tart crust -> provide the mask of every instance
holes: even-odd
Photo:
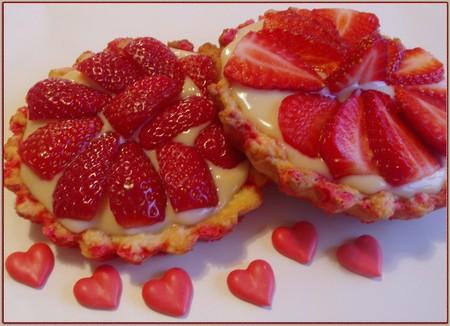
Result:
[[[33,222],[42,224],[42,233],[56,244],[62,246],[79,247],[83,256],[93,259],[104,259],[111,258],[116,255],[131,263],[140,263],[149,257],[157,253],[181,254],[189,251],[198,240],[210,241],[220,239],[238,223],[240,216],[260,206],[262,202],[262,195],[260,188],[265,182],[265,178],[252,169],[250,169],[247,181],[233,197],[227,205],[215,214],[197,224],[189,226],[174,224],[166,228],[161,232],[157,234],[142,233],[134,235],[109,235],[99,230],[89,229],[80,233],[74,233],[63,226],[39,201],[34,198],[25,185],[20,175],[20,167],[21,161],[18,150],[27,122],[27,107],[18,109],[10,121],[10,128],[13,134],[8,140],[4,147],[4,185],[16,194],[15,208],[18,215]]]
[[[443,184],[439,192],[433,194],[419,193],[409,198],[404,198],[387,191],[383,191],[370,195],[364,194],[352,187],[336,183],[313,171],[296,167],[289,160],[286,152],[278,141],[260,131],[246,119],[232,93],[227,80],[223,79],[216,85],[216,90],[224,107],[219,116],[227,132],[239,145],[255,168],[279,185],[280,190],[294,197],[308,200],[318,207],[330,213],[345,213],[357,217],[362,221],[368,223],[379,220],[392,219],[410,219],[420,217],[438,208],[446,206],[447,190],[447,179]]]

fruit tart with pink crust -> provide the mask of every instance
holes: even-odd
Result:
[[[418,217],[446,205],[447,189],[447,88],[444,78],[444,65],[423,48],[405,48],[400,40],[383,35],[377,15],[345,9],[320,9],[310,10],[291,8],[283,11],[268,11],[255,22],[251,20],[235,28],[227,29],[220,35],[222,75],[216,89],[224,106],[220,116],[226,130],[242,148],[255,168],[277,183],[282,191],[297,198],[308,200],[329,213],[346,213],[357,217],[366,222],[388,219],[408,219]]]
[[[73,66],[50,71],[49,78],[36,83],[26,94],[26,106],[19,109],[11,119],[10,125],[13,135],[5,146],[4,185],[17,194],[16,208],[18,215],[43,225],[43,233],[60,246],[79,246],[83,255],[89,258],[102,259],[117,255],[132,263],[138,263],[158,252],[180,254],[190,250],[197,240],[216,240],[229,232],[238,221],[239,216],[258,207],[262,200],[259,188],[260,179],[251,169],[243,154],[233,148],[217,118],[219,108],[206,89],[219,78],[216,66],[210,56],[194,51],[192,46],[187,40],[171,43],[171,48],[151,37],[117,39],[109,43],[106,49],[98,53],[85,52],[78,58]]]

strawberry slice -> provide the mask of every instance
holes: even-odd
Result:
[[[71,119],[84,117],[95,116],[110,100],[109,96],[96,90],[69,80],[53,78],[49,78],[37,83],[29,90],[26,98],[29,110],[29,120],[59,119]]]
[[[112,160],[118,149],[119,136],[114,133],[107,133],[96,139],[92,140],[87,149],[80,154],[75,160],[70,163],[57,183],[53,196],[53,208],[55,216],[61,218],[69,218],[81,220],[90,220],[94,218],[99,208],[104,192],[106,180]]]
[[[392,76],[392,83],[395,84],[407,85],[436,83],[444,79],[444,71],[443,64],[428,52],[421,48],[415,48],[403,51],[401,60],[397,71],[394,72]]]
[[[448,99],[447,90],[447,86],[443,84],[439,83],[440,84],[417,85],[410,86],[406,86],[403,88],[413,91],[417,92],[423,95],[433,99],[438,104],[435,104],[446,111],[447,111],[447,97]]]
[[[403,52],[405,49],[403,45],[399,39],[387,39],[386,37],[387,47],[387,81],[393,80],[392,79],[392,74],[396,71],[398,70],[402,56]]]
[[[331,119],[324,129],[320,149],[320,153],[334,178],[338,179],[350,175],[362,175],[374,173],[374,169],[371,164],[372,153],[369,147],[368,139],[364,123],[364,108],[362,99],[358,92],[354,92],[338,109],[336,113]]]
[[[218,40],[221,47],[224,47],[231,43],[235,38],[235,37],[239,30],[247,26],[255,23],[254,19],[249,19],[244,22],[240,24],[235,28],[227,28],[223,30]]]
[[[374,160],[380,173],[386,181],[394,186],[399,186],[422,178],[430,175],[440,168],[440,165],[436,158],[429,152],[415,136],[398,118],[395,114],[391,114],[379,96],[377,91],[364,91],[362,94],[366,111],[366,126],[368,134],[370,146],[373,152]]]
[[[203,157],[216,165],[226,169],[230,169],[235,167],[244,160],[244,155],[233,147],[224,133],[222,126],[218,123],[212,123],[202,130],[195,141],[195,146]]]
[[[210,121],[215,117],[217,113],[214,105],[211,100],[205,97],[195,96],[191,96],[178,102],[167,108],[153,119],[143,126],[139,135],[140,144],[146,149],[154,149],[159,145],[170,140],[182,132],[194,127]]]
[[[128,55],[124,49],[132,40],[132,38],[126,37],[117,38],[111,41],[107,44],[107,48],[103,51],[113,52],[123,57],[127,57]]]
[[[174,79],[181,90],[185,77],[181,66],[175,54],[163,43],[151,37],[142,37],[133,39],[127,44],[124,50],[145,72],[151,76],[159,75],[163,75]]]
[[[387,41],[378,35],[372,35],[362,40],[348,55],[347,58],[333,74],[326,79],[326,84],[332,92],[338,92],[353,84],[357,83],[362,84],[373,81],[385,81],[388,74],[387,69],[388,60],[387,55]]]
[[[232,42],[235,38],[238,32],[238,29],[236,28],[227,28],[223,30],[221,36],[220,34],[219,40],[218,40],[221,47],[225,47]]]
[[[151,162],[140,147],[135,142],[127,142],[120,146],[119,153],[116,159],[111,166],[110,174],[107,181],[107,191],[109,198],[110,207],[118,224],[125,228],[131,228],[154,224],[165,219],[166,197],[159,175],[154,169]]]
[[[182,58],[180,60],[184,73],[190,77],[201,91],[205,94],[207,94],[207,86],[214,82],[218,79],[218,73],[215,65],[213,61],[210,56],[204,55],[190,55]]]
[[[19,154],[23,162],[27,165],[37,174],[44,179],[51,180],[55,175],[63,170],[86,146],[91,139],[101,130],[103,123],[97,116],[93,118],[88,118],[51,122],[38,129],[19,145]]]
[[[328,44],[336,50],[341,51],[345,50],[342,46],[338,31],[332,21],[319,15],[315,15],[311,10],[290,8],[283,11],[269,11],[264,14],[264,24],[263,29],[268,30],[283,30],[292,33],[306,36],[323,41],[323,43]]]
[[[339,34],[349,46],[353,46],[359,43],[361,39],[375,32],[379,27],[379,21],[376,15],[371,13],[361,12],[349,9],[338,9],[334,8],[332,9],[316,9],[312,10],[313,14],[330,20],[336,27]]]
[[[323,42],[323,40],[312,37],[299,34],[294,34],[288,31],[280,30],[275,30],[271,31],[267,31],[263,32],[268,43],[269,42],[275,42],[287,45],[292,54],[299,57],[305,63],[310,66],[320,75],[325,75],[327,76],[336,69],[344,57],[342,52],[336,49],[329,44]]]
[[[131,60],[112,51],[103,51],[92,56],[84,60],[77,64],[77,69],[105,89],[114,93],[118,93],[124,90],[127,86],[144,77],[144,72]]]
[[[196,149],[179,143],[170,142],[165,144],[157,149],[157,156],[160,167],[160,174],[163,180],[164,187],[173,207],[176,212],[180,212],[193,209],[218,206],[218,196],[216,188],[208,166]]]
[[[104,109],[104,114],[115,130],[124,136],[128,137],[147,120],[152,118],[163,108],[178,97],[180,90],[175,81],[165,76],[156,76],[152,77],[147,77],[138,81],[131,85],[123,92],[117,95]]]
[[[225,66],[224,73],[226,77],[241,84],[255,88],[262,89],[301,90],[313,91],[322,89],[324,86],[323,82],[317,73],[308,65],[301,58],[295,51],[298,48],[296,44],[290,42],[286,42],[278,35],[285,35],[286,33],[282,31],[262,31],[258,32],[250,32],[243,37],[236,47],[234,53]]]
[[[320,76],[328,76],[337,69],[340,63],[344,58],[343,53],[329,44],[320,39],[317,39],[313,37],[293,34],[289,32],[283,32],[278,31],[270,33],[272,34],[283,43],[290,44],[291,49],[306,63],[312,67]]]
[[[181,50],[188,51],[192,51],[194,50],[194,46],[190,41],[186,39],[181,39],[183,40],[177,40],[169,42],[168,43],[167,45],[171,48],[179,49]]]
[[[414,90],[408,90],[402,87],[395,87],[395,95],[397,100],[400,104],[401,112],[402,116],[408,121],[424,142],[431,146],[441,154],[446,156],[447,146],[447,118],[446,103],[440,99]]]
[[[285,141],[290,145],[306,155],[313,157],[319,157],[320,140],[323,128],[331,117],[335,114],[339,103],[333,99],[319,95],[311,95],[299,93],[286,97],[282,102],[279,111],[278,117],[280,130]]]

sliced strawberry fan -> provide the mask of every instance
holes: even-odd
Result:
[[[316,205],[332,213],[344,212],[358,217],[365,222],[394,218],[406,219],[420,216],[445,205],[446,192],[446,179],[437,193],[418,193],[410,197],[400,196],[388,190],[370,194],[363,193],[350,186],[338,183],[340,179],[352,176],[379,175],[393,188],[414,182],[434,174],[443,168],[441,161],[447,150],[447,89],[441,82],[444,77],[443,64],[422,48],[406,49],[398,39],[391,39],[379,33],[379,21],[375,14],[345,9],[320,9],[310,10],[290,8],[284,11],[269,11],[262,16],[262,29],[248,33],[235,43],[235,48],[224,67],[224,78],[218,83],[218,92],[225,107],[220,116],[225,128],[237,139],[255,168],[278,183],[282,191],[299,198],[310,200]],[[287,90],[294,92],[282,100],[278,112],[278,123],[283,141],[308,158],[321,158],[330,172],[331,178],[293,164],[278,141],[258,130],[243,114],[230,88],[236,83],[264,91]],[[388,86],[378,88],[382,82]]]

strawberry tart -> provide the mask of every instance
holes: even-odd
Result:
[[[214,62],[208,55],[193,51],[189,41],[174,42],[172,48],[151,37],[117,39],[109,43],[106,49],[98,53],[85,52],[78,58],[73,66],[50,71],[49,78],[38,82],[29,90],[26,98],[27,106],[19,109],[11,119],[10,125],[13,135],[5,146],[5,186],[17,194],[16,209],[19,215],[43,225],[43,233],[60,246],[79,246],[83,255],[89,258],[104,259],[117,255],[132,263],[138,263],[158,252],[180,254],[190,250],[197,240],[214,240],[220,238],[233,228],[241,215],[258,207],[262,200],[259,188],[261,178],[252,171],[244,155],[231,146],[217,117],[218,106],[208,94],[207,87],[219,78]]]
[[[235,28],[226,29],[219,38],[222,77],[216,88],[225,109],[219,113],[225,129],[242,148],[255,168],[277,183],[282,191],[295,197],[308,200],[330,213],[345,213],[358,217],[365,222],[388,219],[408,219],[418,217],[446,205],[447,189],[447,88],[444,78],[444,66],[432,54],[421,48],[405,49],[400,40],[381,35],[378,17],[374,14],[345,9],[319,9],[311,10],[291,8],[283,11],[268,11],[256,22],[250,20]]]

